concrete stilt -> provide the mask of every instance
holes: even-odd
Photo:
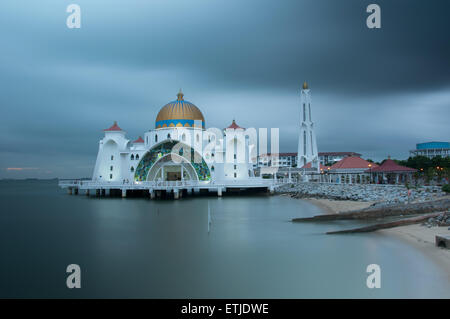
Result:
[[[178,189],[174,189],[174,199],[179,199],[179,190]]]
[[[161,190],[157,190],[156,192],[156,196],[157,198],[161,198],[162,191]]]
[[[101,190],[101,195],[104,196],[106,195],[106,190],[104,189]]]
[[[96,196],[100,196],[100,189],[96,189]]]
[[[90,191],[88,190],[90,189],[86,189],[86,193],[85,191],[86,196],[89,196]]]
[[[127,190],[126,189],[122,189],[122,198],[126,198],[127,194]]]
[[[67,190],[69,195],[72,195],[72,188],[68,188]]]
[[[218,197],[222,197],[222,189],[220,186],[217,190],[217,195]]]
[[[152,189],[149,190],[150,197],[151,199],[155,199],[155,191]]]
[[[270,194],[274,194],[274,186],[270,186],[269,189]]]
[[[78,188],[74,188],[74,194],[77,195],[78,195]]]

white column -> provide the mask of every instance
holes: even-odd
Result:
[[[310,91],[308,86],[306,82],[303,85],[300,95],[300,123],[299,134],[297,164],[298,167],[301,167],[305,164],[310,162],[312,163],[312,167],[317,169],[317,173],[321,172],[320,171],[320,166],[318,157],[317,146],[316,138],[314,130],[314,123],[312,120],[311,100]]]

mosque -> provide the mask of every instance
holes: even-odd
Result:
[[[127,191],[148,191],[151,198],[160,196],[162,192],[171,192],[177,200],[184,192],[216,191],[219,197],[224,190],[259,188],[273,192],[277,179],[278,166],[271,164],[273,180],[262,178],[262,172],[256,177],[252,166],[257,162],[258,140],[259,135],[254,128],[246,129],[238,125],[234,119],[230,125],[222,129],[214,128],[206,128],[206,121],[200,109],[192,103],[185,100],[183,93],[180,89],[176,99],[162,107],[156,117],[154,127],[135,140],[130,140],[116,121],[111,127],[104,129],[104,136],[99,142],[99,147],[92,178],[91,180],[60,180],[59,185],[70,193],[85,190],[88,196],[90,190],[95,190],[97,195],[121,190],[123,198],[127,196]],[[311,113],[311,103],[309,86],[305,82],[300,93],[301,107],[299,122],[298,163],[305,167],[307,163],[314,172],[318,172],[318,159],[316,138]],[[287,178],[291,181],[291,169]]]
[[[126,136],[126,132],[120,128],[116,121],[110,128],[104,130],[105,136],[99,141],[99,149],[93,175],[95,181],[127,183],[149,181],[178,181],[219,182],[246,180],[254,177],[249,151],[249,139],[244,134],[245,129],[236,124],[234,120],[231,125],[221,131],[216,129],[207,130],[205,119],[200,109],[192,103],[184,99],[184,95],[180,90],[176,99],[162,107],[156,117],[154,128],[144,133],[144,138],[140,137],[132,142]]]

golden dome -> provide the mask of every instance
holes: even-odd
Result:
[[[305,81],[303,84],[303,89],[306,90],[304,89],[309,89],[307,82]]]
[[[198,107],[191,103],[183,99],[184,95],[181,90],[177,95],[177,100],[171,102],[165,105],[159,112],[156,119],[155,126],[156,128],[177,127],[198,127],[205,128],[205,120],[201,112]]]

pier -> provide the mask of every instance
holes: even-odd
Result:
[[[88,196],[95,193],[96,196],[119,195],[124,198],[131,194],[138,193],[142,193],[146,195],[151,199],[166,197],[168,195],[173,196],[173,199],[179,199],[186,195],[205,193],[216,193],[219,198],[226,192],[236,192],[250,190],[265,192],[273,194],[276,186],[292,182],[290,179],[271,179],[253,178],[248,180],[228,181],[222,183],[212,182],[188,181],[150,181],[125,183],[115,182],[103,182],[88,180],[71,180],[63,179],[59,180],[58,185],[61,189],[66,189],[68,194],[73,195],[77,195],[83,192]]]

